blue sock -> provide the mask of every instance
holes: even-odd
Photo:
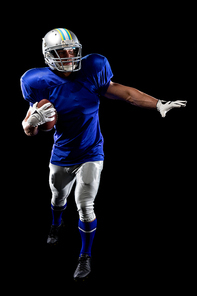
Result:
[[[66,203],[65,205],[61,207],[53,206],[51,203],[52,217],[52,225],[57,226],[59,226],[61,223],[63,211],[64,211],[67,205]]]
[[[97,219],[91,222],[82,222],[79,218],[79,221],[78,226],[82,241],[82,247],[80,252],[80,256],[83,254],[88,254],[90,257],[91,255],[91,250],[93,242],[94,237],[95,235],[97,224]]]

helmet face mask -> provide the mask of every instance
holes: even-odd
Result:
[[[48,32],[43,39],[42,49],[46,65],[47,64],[53,70],[57,70],[61,72],[73,72],[81,70],[82,47],[74,33],[65,29],[55,29]],[[70,54],[69,57],[61,57],[58,53],[59,50],[64,50],[68,52],[71,51],[75,54]]]

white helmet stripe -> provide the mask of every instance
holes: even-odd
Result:
[[[55,29],[60,35],[63,41],[64,40],[72,40],[72,37],[70,33],[67,29],[57,28],[59,29]]]

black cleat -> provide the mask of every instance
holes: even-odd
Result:
[[[80,256],[78,260],[78,265],[75,271],[74,276],[74,280],[77,281],[85,281],[88,277],[91,271],[91,257],[89,255],[85,254]]]
[[[51,225],[50,231],[47,239],[47,244],[51,246],[55,246],[59,243],[60,237],[61,232],[63,227],[64,227],[64,223],[63,220],[62,220],[60,225],[58,226]]]

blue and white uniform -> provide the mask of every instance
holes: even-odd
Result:
[[[100,96],[105,94],[107,90],[113,75],[108,61],[105,57],[98,54],[91,54],[82,58],[80,70],[72,73],[66,78],[62,78],[56,74],[51,67],[31,69],[24,74],[21,78],[21,87],[24,98],[29,102],[31,106],[36,102],[46,99],[52,103],[57,111],[58,115],[58,120],[55,128],[54,139],[54,143],[51,154],[49,182],[52,194],[51,204],[52,214],[52,225],[58,226],[61,224],[62,214],[66,207],[67,203],[67,199],[76,180],[75,196],[75,200],[79,214],[79,230],[82,240],[82,246],[80,254],[86,254],[91,255],[91,248],[97,225],[97,220],[94,211],[94,201],[99,187],[100,179],[100,175],[103,168],[104,153],[103,150],[103,137],[101,133],[99,121],[99,112]],[[65,32],[65,35],[61,35],[62,40],[66,39],[67,29],[57,29],[58,33]]]

